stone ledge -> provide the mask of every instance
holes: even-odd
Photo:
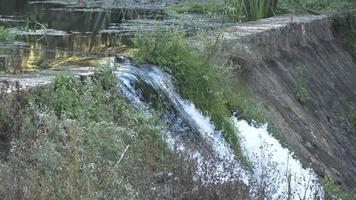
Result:
[[[50,70],[44,70],[37,73],[26,74],[12,75],[0,75],[0,88],[4,88],[6,92],[7,93],[11,93],[18,89],[22,91],[27,91],[32,89],[38,87],[50,84],[54,79],[57,74],[64,72],[68,72],[72,73],[76,76],[81,77],[88,77],[94,75],[97,71],[98,70],[92,67],[79,67],[77,68],[72,68],[65,70],[60,71]]]

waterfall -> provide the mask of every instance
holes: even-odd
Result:
[[[152,115],[154,109],[165,107],[160,116],[161,121],[167,124],[167,128],[163,131],[167,142],[172,150],[195,163],[196,171],[195,179],[204,184],[217,184],[237,181],[250,187],[251,197],[257,197],[262,186],[266,191],[266,195],[273,199],[323,199],[323,190],[315,173],[310,169],[304,169],[299,161],[295,159],[288,149],[283,148],[267,131],[267,125],[257,128],[250,125],[245,121],[232,117],[232,120],[236,126],[237,132],[242,139],[241,143],[246,157],[252,164],[252,170],[246,170],[235,156],[233,151],[223,137],[221,132],[217,131],[209,117],[203,115],[192,102],[184,99],[178,94],[174,86],[172,77],[154,65],[144,65],[135,68],[127,59],[116,71],[117,76],[121,82],[120,87],[120,93],[134,106],[144,111],[148,115]]]

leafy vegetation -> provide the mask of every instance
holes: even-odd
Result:
[[[163,179],[156,175],[171,173],[181,178],[170,181],[170,185],[176,183],[172,195],[183,195],[192,188],[193,183],[188,165],[172,154],[165,144],[160,132],[162,127],[154,117],[150,118],[129,106],[119,95],[117,91],[116,79],[109,70],[104,70],[102,76],[83,82],[69,74],[64,74],[57,77],[53,85],[34,91],[27,95],[17,92],[12,95],[5,95],[0,91],[1,102],[7,102],[0,105],[0,142],[7,145],[1,146],[0,171],[0,199],[116,199],[151,199],[163,194],[166,189],[168,183],[157,184],[157,180]],[[154,191],[150,187],[157,187]]]
[[[10,32],[8,29],[2,26],[0,26],[0,41],[7,41],[14,40],[15,38],[15,36],[11,33]]]
[[[135,57],[136,63],[149,63],[158,65],[165,69],[174,75],[179,92],[183,97],[192,101],[201,110],[207,115],[210,116],[215,125],[218,130],[222,130],[225,138],[240,156],[241,151],[238,138],[235,132],[235,129],[230,119],[233,111],[238,111],[243,118],[259,120],[261,117],[262,109],[247,96],[246,90],[236,91],[237,89],[242,87],[236,78],[233,69],[230,65],[222,63],[216,64],[217,59],[214,55],[214,43],[210,42],[210,46],[206,46],[205,51],[199,52],[190,47],[189,42],[185,37],[182,29],[178,30],[164,29],[157,28],[155,32],[142,32],[135,37],[134,42],[138,49],[135,53]]]

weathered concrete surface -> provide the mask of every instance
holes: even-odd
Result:
[[[224,31],[221,47],[221,53],[229,56],[238,64],[242,66],[241,77],[258,99],[266,103],[268,107],[267,118],[277,129],[282,142],[293,148],[305,164],[311,163],[312,167],[321,175],[330,175],[346,188],[353,190],[356,186],[356,128],[351,125],[348,114],[356,102],[356,60],[346,50],[334,33],[333,17],[319,16],[295,16],[285,15],[229,27]],[[296,85],[301,82],[304,84],[310,95],[305,104],[301,104],[295,97]],[[355,17],[344,15],[345,23],[354,22],[346,26],[354,26],[355,21],[347,20]]]
[[[27,91],[32,89],[38,87],[50,84],[59,73],[68,72],[70,72],[79,77],[88,77],[94,75],[94,73],[98,71],[94,68],[90,67],[79,67],[75,68],[71,68],[66,70],[59,71],[49,70],[43,70],[37,73],[22,74],[14,75],[0,75],[0,88],[5,88],[5,92],[10,93],[14,92],[16,90]]]

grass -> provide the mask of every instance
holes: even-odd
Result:
[[[82,82],[71,74],[63,74],[57,77],[53,85],[33,91],[29,94],[16,93],[12,95],[6,95],[0,91],[0,100],[5,103],[0,105],[0,142],[7,145],[5,149],[1,145],[0,172],[0,199],[114,199],[118,197],[122,199],[151,199],[160,195],[166,190],[167,184],[161,185],[157,183],[157,173],[166,173],[171,172],[176,176],[181,177],[176,181],[178,186],[174,188],[175,195],[182,195],[191,190],[193,183],[188,164],[172,153],[165,144],[161,134],[162,126],[155,117],[149,118],[127,104],[125,100],[120,97],[117,91],[117,80],[109,70],[104,70],[99,78],[94,78],[90,81]],[[155,192],[150,189],[156,187]]]
[[[15,39],[15,36],[11,33],[10,32],[8,29],[2,26],[0,26],[0,41],[10,41]]]
[[[258,115],[262,112],[256,104],[252,102],[250,98],[246,97],[247,92],[243,91],[239,92],[234,87],[239,84],[236,79],[233,68],[220,63],[221,65],[215,64],[214,49],[214,45],[209,46],[205,46],[205,52],[198,52],[190,47],[189,42],[186,38],[182,29],[177,30],[157,28],[155,32],[142,32],[137,35],[134,40],[137,50],[134,55],[136,63],[148,63],[157,65],[174,75],[176,85],[181,95],[185,98],[193,102],[205,115],[210,116],[217,130],[221,130],[225,138],[230,144],[240,158],[242,158],[239,140],[237,136],[236,131],[231,121],[232,112],[237,111],[244,117],[251,119],[259,119]]]

